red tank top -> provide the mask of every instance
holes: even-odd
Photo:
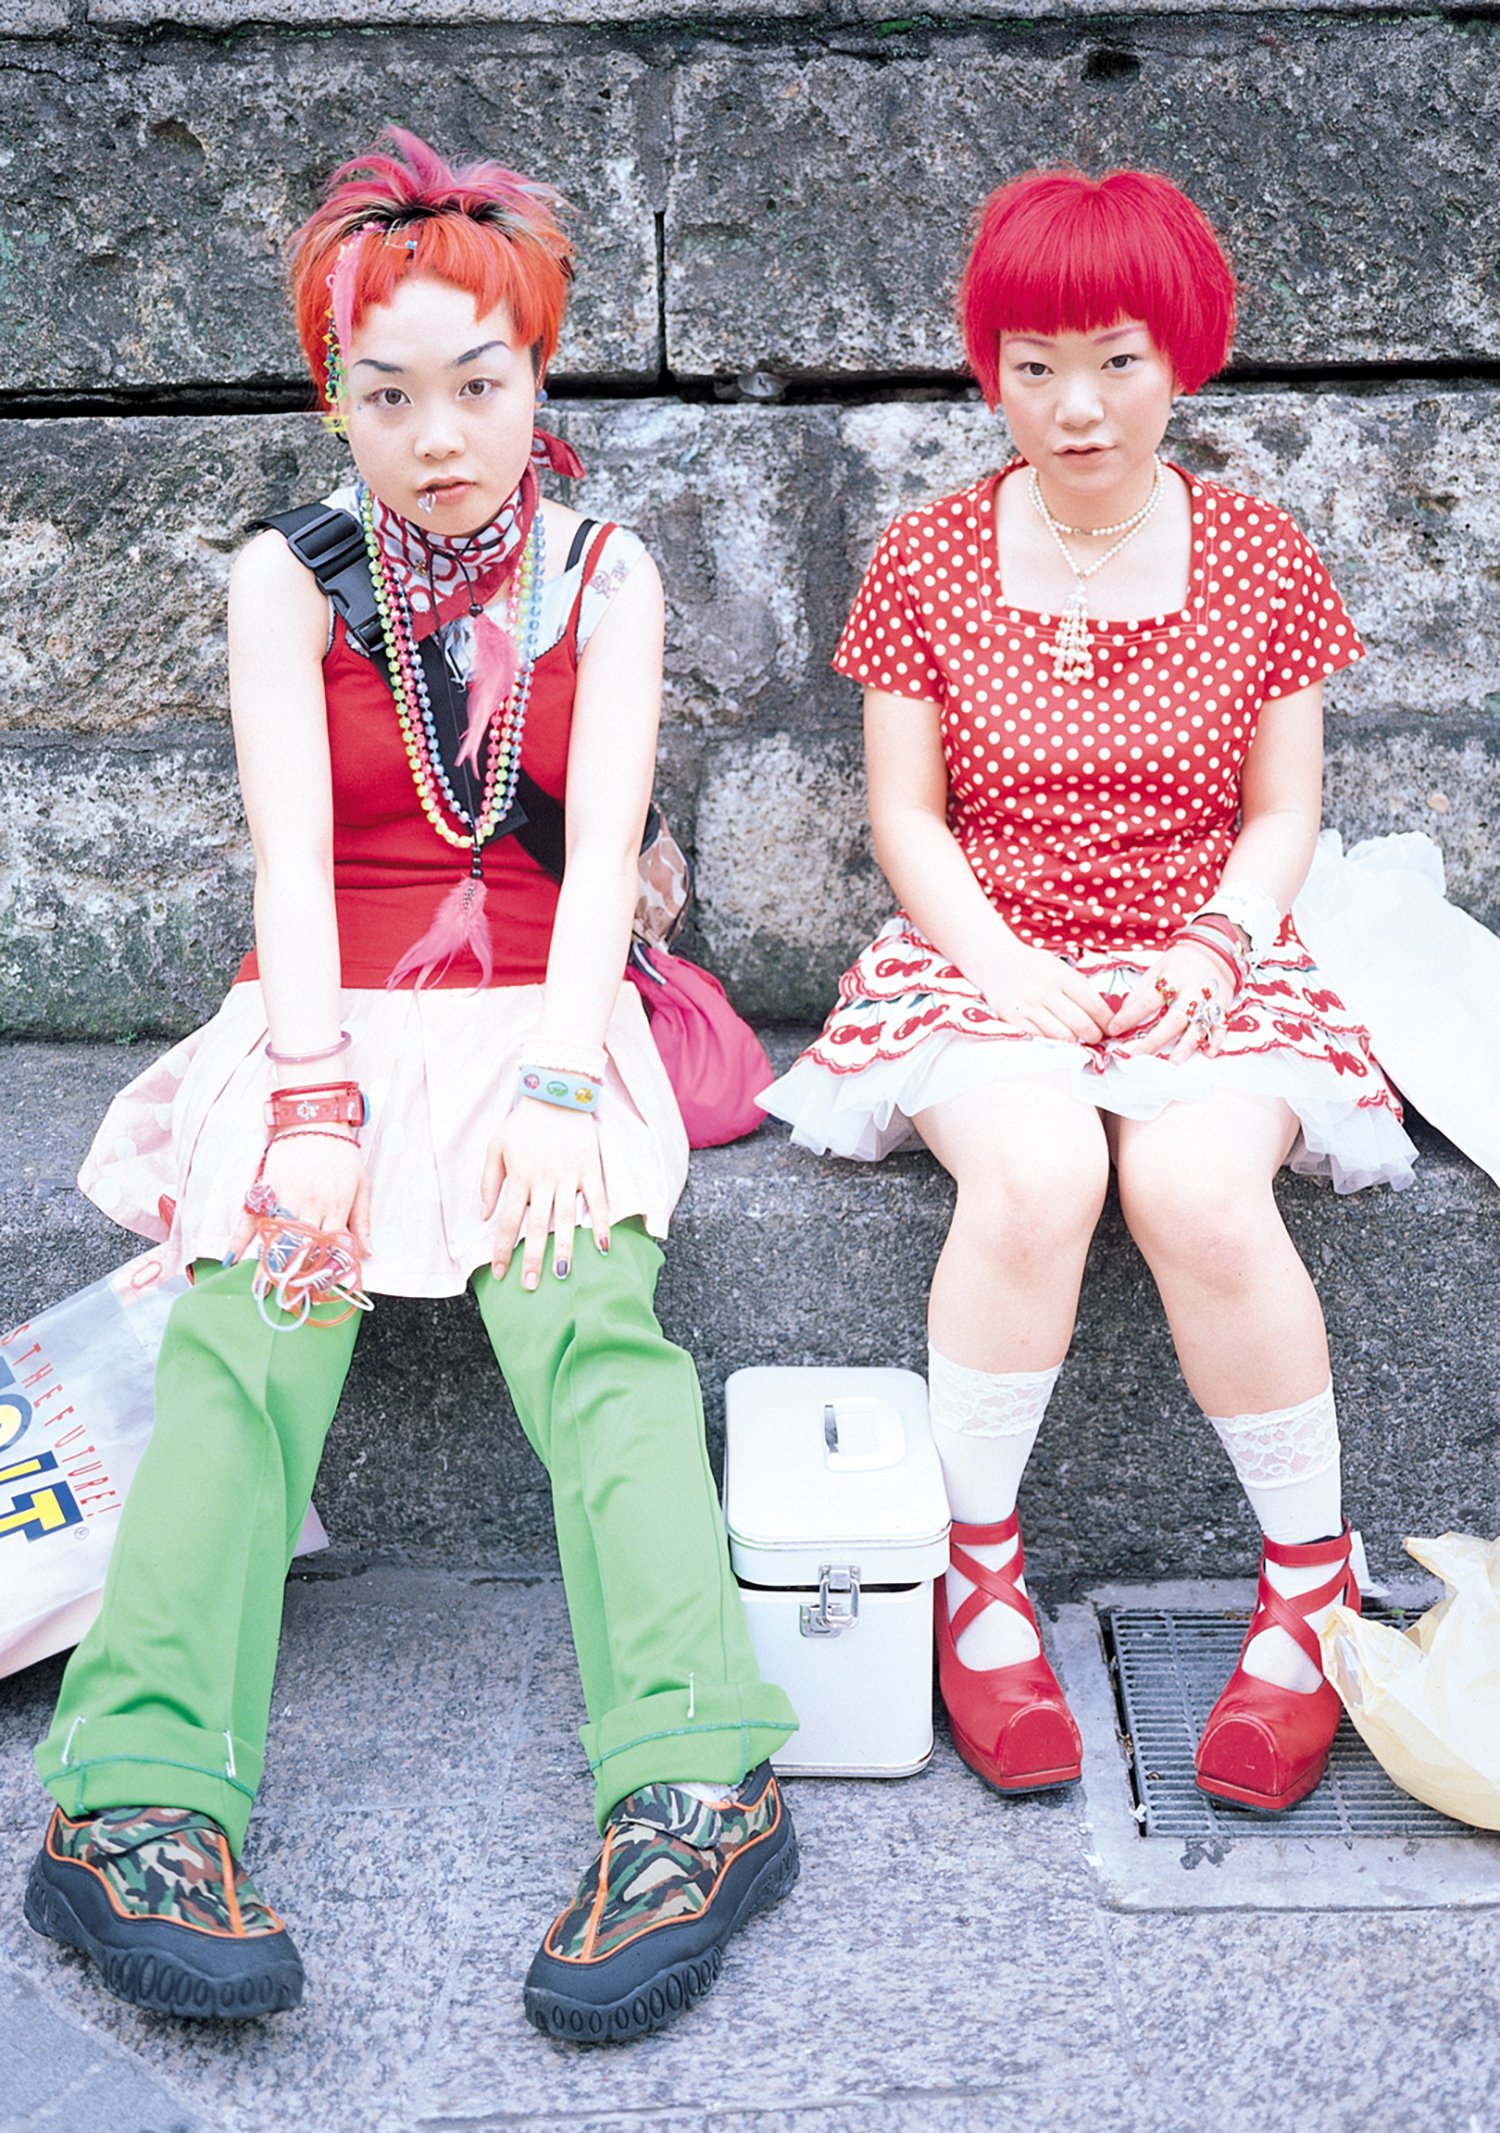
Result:
[[[335,901],[344,988],[382,988],[396,963],[430,925],[443,898],[468,872],[468,854],[441,839],[421,810],[403,746],[394,700],[380,667],[350,645],[340,616],[323,664],[331,759]],[[490,983],[497,986],[543,982],[560,884],[509,835],[484,846],[484,875],[494,966]],[[529,776],[559,802],[563,801],[579,652],[577,638],[581,598],[613,526],[605,523],[593,535],[563,635],[536,659],[523,739],[522,764]],[[477,962],[462,954],[432,984],[440,988],[473,988],[480,980]],[[241,965],[236,983],[259,977],[254,950]]]

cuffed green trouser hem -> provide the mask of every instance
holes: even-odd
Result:
[[[199,1267],[197,1287],[174,1307],[158,1367],[158,1420],[123,1512],[100,1615],[69,1663],[51,1732],[36,1756],[42,1779],[69,1813],[139,1805],[183,1806],[213,1815],[239,1850],[261,1770],[286,1571],[359,1325],[278,1335],[264,1325],[249,1292],[253,1266]],[[584,1730],[600,1823],[625,1794],[653,1781],[736,1783],[796,1729],[784,1693],[761,1682],[733,1575],[704,1441],[698,1384],[691,1359],[664,1339],[651,1305],[662,1253],[636,1221],[617,1225],[609,1254],[581,1245],[570,1277],[522,1291],[519,1253],[501,1282],[486,1267],[474,1278],[480,1308],[529,1439],[547,1466],[589,1724]]]
[[[502,1281],[483,1270],[474,1287],[524,1429],[550,1474],[559,1551],[588,1719],[581,1736],[595,1775],[598,1822],[628,1793],[652,1782],[737,1783],[795,1730],[797,1721],[782,1690],[762,1682],[728,1557],[723,1520],[705,1446],[699,1385],[692,1360],[663,1336],[652,1305],[662,1252],[637,1221],[617,1224],[608,1256],[584,1243],[565,1282],[545,1277],[536,1292],[520,1289],[518,1253]]]
[[[121,1513],[100,1612],[68,1663],[51,1729],[35,1754],[42,1781],[69,1814],[143,1805],[187,1808],[212,1816],[239,1851],[261,1773],[287,1569],[354,1344],[358,1324],[278,1334],[264,1323],[251,1292],[254,1263],[197,1266],[195,1286],[173,1307],[157,1364],[157,1420]]]
[[[79,1718],[62,1738],[55,1729],[35,1750],[35,1762],[43,1783],[64,1812],[74,1818],[122,1805],[141,1804],[188,1809],[208,1814],[224,1831],[236,1856],[241,1851],[263,1764],[263,1753],[253,1744],[225,1733],[210,1733],[156,1711],[149,1716]]]
[[[629,1793],[652,1783],[691,1781],[733,1785],[785,1743],[797,1728],[797,1718],[783,1690],[765,1683],[749,1688],[725,1685],[663,1691],[607,1713],[599,1722],[585,1724],[579,1732],[596,1783],[596,1817],[601,1831],[612,1808]]]

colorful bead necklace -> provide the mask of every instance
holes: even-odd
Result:
[[[524,639],[515,684],[491,724],[479,814],[470,814],[457,800],[440,750],[426,679],[417,648],[409,603],[376,531],[372,492],[360,486],[360,516],[404,749],[422,811],[433,828],[454,849],[472,849],[474,876],[480,873],[482,848],[511,810],[519,774],[522,744],[540,633],[541,598],[545,572],[545,539],[541,512],[536,513],[511,584],[507,617],[511,637],[519,641],[524,610]],[[443,804],[463,827],[457,830],[445,816]]]

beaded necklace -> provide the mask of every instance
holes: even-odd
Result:
[[[508,596],[507,622],[511,638],[521,641],[521,616],[525,614],[524,639],[515,684],[490,725],[482,799],[476,816],[458,801],[440,750],[426,678],[417,649],[409,602],[377,532],[371,491],[360,488],[360,516],[403,745],[420,805],[430,825],[452,848],[472,850],[472,877],[482,874],[482,849],[512,808],[520,767],[521,749],[540,632],[541,599],[545,567],[545,538],[541,513],[534,517]]]
[[[1087,616],[1087,584],[1139,533],[1154,514],[1164,489],[1161,461],[1154,461],[1153,485],[1146,502],[1127,518],[1099,529],[1080,529],[1058,522],[1047,505],[1034,467],[1028,474],[1028,492],[1031,503],[1051,535],[1076,583],[1062,613],[1053,652],[1054,679],[1068,686],[1094,679],[1093,639]],[[1097,538],[1120,535],[1105,553],[1086,566],[1078,564],[1062,536],[1082,537],[1087,532]]]

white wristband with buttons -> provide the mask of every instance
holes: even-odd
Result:
[[[1247,945],[1247,962],[1252,970],[1265,960],[1275,947],[1281,928],[1283,915],[1277,902],[1270,894],[1262,890],[1222,887],[1200,907],[1196,917],[1214,914],[1226,919],[1244,934]]]

